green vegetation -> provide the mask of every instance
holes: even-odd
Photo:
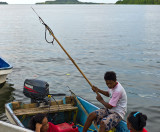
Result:
[[[119,0],[115,3],[118,4],[153,4],[157,5],[160,4],[160,0]]]
[[[35,3],[38,4],[96,4],[98,3],[86,2],[80,2],[77,0],[58,0],[54,1],[47,1],[40,3]]]
[[[6,2],[0,2],[0,4],[9,4]]]

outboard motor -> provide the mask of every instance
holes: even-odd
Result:
[[[47,82],[39,80],[33,79],[26,79],[24,83],[24,85],[23,92],[25,96],[31,98],[31,103],[38,103],[38,104],[43,102],[47,102],[45,99],[46,95],[47,97],[49,93],[49,84]]]

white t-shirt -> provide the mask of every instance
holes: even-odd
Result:
[[[110,108],[110,110],[119,114],[122,118],[123,120],[125,113],[126,115],[127,109],[127,96],[125,91],[121,84],[118,82],[117,81],[117,85],[112,89],[108,89],[108,91],[110,95],[110,97],[109,104],[113,106],[111,110]]]

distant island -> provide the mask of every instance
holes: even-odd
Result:
[[[9,4],[6,2],[0,2],[0,4]]]
[[[114,4],[148,4],[159,5],[160,4],[160,0],[119,0]]]
[[[101,4],[103,3],[99,3],[85,2],[80,2],[77,0],[56,0],[54,1],[47,1],[39,3],[35,3],[38,4]]]

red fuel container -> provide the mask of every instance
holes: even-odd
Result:
[[[74,123],[61,123],[63,124],[54,125],[54,127],[53,130],[54,128],[53,132],[78,132],[78,127],[75,126]]]

